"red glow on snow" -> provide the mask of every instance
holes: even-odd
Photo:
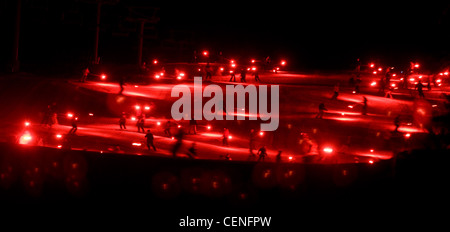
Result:
[[[208,137],[217,138],[222,137],[222,134],[216,133],[202,133],[202,135]]]

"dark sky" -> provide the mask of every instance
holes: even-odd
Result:
[[[189,5],[173,8],[162,8],[164,13],[171,15],[167,20],[181,28],[186,28],[199,31],[200,39],[204,42],[231,48],[238,45],[244,45],[245,49],[284,51],[296,54],[303,59],[323,59],[327,62],[337,58],[341,55],[348,56],[361,56],[374,54],[384,57],[391,57],[399,54],[408,55],[412,57],[427,54],[441,56],[448,52],[449,22],[448,4],[442,3],[417,3],[411,2],[406,4],[374,2],[348,3],[337,2],[331,3],[317,1],[313,3],[291,2],[290,3],[252,4],[235,5],[232,3],[221,6],[203,5],[195,6]],[[306,57],[301,57],[298,53],[306,53]],[[181,18],[183,23],[178,23]]]
[[[146,39],[144,55],[149,58],[155,55],[190,55],[193,49],[209,49],[211,53],[222,51],[225,56],[262,56],[285,57],[298,68],[344,68],[358,57],[365,59],[380,59],[388,63],[400,60],[405,63],[412,59],[421,59],[433,62],[448,56],[450,35],[449,3],[422,2],[393,3],[376,1],[370,2],[350,3],[336,2],[332,3],[320,1],[308,2],[301,1],[291,2],[256,2],[214,1],[206,4],[187,1],[181,4],[171,1],[118,0],[108,0],[116,4],[102,6],[100,45],[100,54],[106,62],[134,62],[137,46],[136,23],[129,22],[128,6],[156,6],[160,9],[158,13],[160,20],[156,26],[157,39]],[[93,0],[22,0],[22,13],[20,46],[20,56],[23,63],[63,61],[80,62],[92,56],[95,21],[95,5]],[[15,0],[0,0],[1,28],[5,35],[1,39],[1,61],[6,64],[10,56],[13,37],[15,5]],[[187,40],[190,44],[181,51],[166,50],[166,46],[170,40],[180,41]]]

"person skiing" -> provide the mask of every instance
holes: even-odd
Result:
[[[90,72],[88,68],[86,67],[83,71],[83,72],[82,76],[80,80],[81,82],[85,82]]]
[[[235,70],[230,70],[230,81],[229,79],[230,83],[233,79],[234,82],[236,82],[236,77],[234,71]]]
[[[208,77],[210,81],[212,76],[211,72],[211,68],[209,62],[208,62],[205,67],[206,77],[205,75],[205,80],[208,80]]]
[[[138,118],[136,125],[138,127],[138,131],[139,133],[142,129],[142,133],[146,132],[145,131],[144,127],[145,121],[144,117],[141,114]]]
[[[415,89],[417,89],[419,96],[419,97],[424,98],[425,98],[423,91],[423,89],[424,85],[422,83],[420,79],[418,83],[415,87]]]
[[[259,75],[257,71],[254,72],[255,81],[259,81],[260,82],[261,81],[259,77]]]
[[[267,155],[267,153],[265,145],[263,145],[258,151],[257,155],[259,155],[259,157],[258,161],[264,161],[264,160]]]
[[[119,123],[120,129],[126,129],[126,113],[124,112],[123,111],[120,120],[119,118]]]
[[[170,132],[171,128],[171,122],[172,121],[168,120],[165,125],[164,134],[170,137],[172,137],[171,130]]]
[[[76,117],[74,116],[76,115],[72,116],[71,123],[72,127],[69,132],[69,134],[75,134],[77,130],[77,125],[78,117]]]
[[[324,103],[320,103],[319,106],[319,112],[316,116],[316,118],[322,119],[323,115],[324,115],[324,111],[328,111],[327,110],[324,104]]]
[[[364,95],[363,97],[363,102],[362,113],[360,114],[365,115],[367,115],[367,103],[368,101],[366,97]]]
[[[147,132],[145,136],[145,137],[147,141],[147,146],[150,151],[150,147],[152,147],[155,152],[156,150],[156,148],[154,144],[154,137],[150,130],[147,130]]]
[[[244,67],[241,71],[241,82],[246,82],[246,71]]]
[[[184,135],[184,133],[182,129],[180,128],[175,136],[176,140],[176,142],[172,149],[172,153],[174,158],[175,158],[178,151],[181,147]]]
[[[197,157],[196,144],[194,141],[191,145],[191,146],[188,150],[187,154],[190,158],[195,159]]]
[[[337,83],[334,87],[334,93],[331,99],[332,100],[336,100],[339,94],[339,83]]]
[[[191,135],[191,129],[195,135],[196,133],[197,135],[197,122],[193,117],[190,121],[189,135],[190,133]]]
[[[394,120],[394,123],[395,127],[394,132],[398,132],[398,129],[400,125],[400,115],[397,115]]]

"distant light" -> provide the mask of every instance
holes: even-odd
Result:
[[[230,60],[230,64],[231,62],[232,64],[236,62],[234,60]]]
[[[172,135],[171,139],[173,140],[174,138]]]
[[[183,78],[181,76],[177,76],[177,79],[180,80]]]
[[[156,74],[155,77],[155,79],[159,79],[160,77],[161,76]]]
[[[131,120],[134,121],[137,119],[135,117],[131,117]]]
[[[62,145],[57,145],[57,148],[62,148]]]
[[[284,60],[282,60],[281,63],[282,66],[286,65],[286,61]]]
[[[92,113],[87,114],[90,116],[94,116],[94,114]]]
[[[449,72],[445,72],[442,74],[446,75],[449,75]]]
[[[255,71],[256,69],[256,67],[252,67],[252,70]]]
[[[211,128],[211,126],[208,125],[207,128],[209,131]]]
[[[135,107],[136,110],[139,110],[140,108],[139,104],[138,106],[137,104]]]
[[[367,161],[370,163],[368,164],[373,164],[375,162],[372,160]]]
[[[357,93],[355,92],[357,91],[352,91],[353,94]]]
[[[144,109],[146,110],[150,110],[150,107],[149,106],[145,106]]]
[[[154,59],[153,62],[153,64],[158,64],[158,60],[156,59]]]
[[[179,128],[181,128],[181,125],[176,126]]]
[[[353,105],[348,105],[348,108],[353,108]]]
[[[101,77],[102,80],[105,80],[106,79],[106,75],[104,74],[102,74]]]
[[[436,83],[440,83],[441,81],[441,79],[437,79],[436,82]]]
[[[131,144],[133,145],[131,146],[141,146],[143,144],[135,142]]]
[[[158,121],[156,124],[159,126],[161,125],[161,122]]]
[[[376,86],[377,83],[375,81],[370,84],[372,86]]]
[[[369,151],[373,153],[374,151],[374,149],[372,149]]]
[[[255,60],[253,59],[252,58],[251,63],[255,63]]]
[[[376,65],[373,63],[371,63],[370,66],[372,68]]]
[[[422,79],[422,76],[421,75],[417,78]]]
[[[408,79],[411,81],[415,81],[415,79],[413,78]]]
[[[390,85],[393,87],[396,87],[396,84],[394,83]]]
[[[67,116],[67,117],[72,118],[73,116],[73,114],[72,113],[68,113]]]
[[[294,159],[292,158],[294,157],[290,156],[288,158],[290,161]]]
[[[32,138],[31,134],[27,131],[19,138],[19,144],[28,144],[32,139]]]
[[[261,136],[265,135],[263,134],[265,133],[261,131],[259,134]]]
[[[61,134],[57,134],[56,137],[57,138],[62,138],[62,135]]]
[[[397,76],[395,75],[397,74],[392,74],[393,77]]]
[[[224,68],[222,67],[219,68],[220,71],[224,71]]]
[[[380,67],[379,66],[378,71],[382,71],[382,68]]]
[[[377,71],[373,71],[373,74],[377,74]]]
[[[232,139],[232,136],[230,135],[229,134],[228,139]]]
[[[30,122],[27,121],[23,124],[27,127],[30,125]]]
[[[419,68],[419,64],[416,63],[414,66],[415,68]]]
[[[327,153],[332,153],[333,151],[333,149],[328,147],[327,147],[322,150]]]
[[[407,138],[410,138],[411,134],[409,133],[408,133],[404,135],[406,139]]]
[[[204,50],[206,51],[203,51],[203,55],[206,56],[208,56],[209,52],[208,54],[208,51]]]

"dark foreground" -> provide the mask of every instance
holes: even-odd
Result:
[[[212,231],[245,231],[256,228],[260,231],[274,231],[280,227],[298,228],[313,224],[320,228],[351,227],[362,224],[366,226],[397,225],[401,227],[413,227],[418,223],[434,226],[441,222],[439,216],[444,216],[448,205],[448,155],[443,151],[416,151],[399,154],[396,160],[384,160],[375,163],[329,164],[268,163],[179,159],[145,156],[61,150],[48,148],[0,144],[0,201],[9,216],[45,224],[63,222],[70,227],[92,224],[107,228],[125,224],[129,229],[139,226],[147,231],[153,231],[154,227],[165,228],[169,231],[201,231],[205,228],[178,227],[180,218],[200,218],[211,217],[219,220],[227,216],[261,216],[272,217],[271,227],[227,227],[216,225]]]

